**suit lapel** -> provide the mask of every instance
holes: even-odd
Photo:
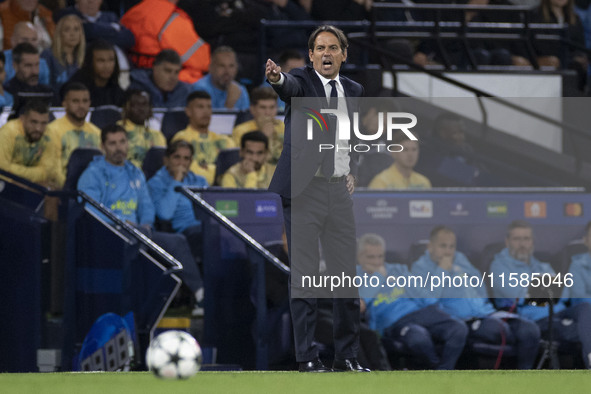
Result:
[[[323,85],[321,81],[318,77],[315,70],[311,67],[307,66],[306,70],[307,70],[309,77],[316,92],[317,97],[326,97],[326,93]]]

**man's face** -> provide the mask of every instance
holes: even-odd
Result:
[[[15,77],[20,81],[25,83],[30,86],[34,86],[38,85],[39,79],[39,72],[40,56],[37,54],[32,54],[24,53],[22,55],[20,63],[14,62],[15,73]]]
[[[258,100],[257,103],[250,106],[250,110],[255,120],[269,118],[274,118],[277,114],[277,101],[270,99],[266,99],[264,100]]]
[[[17,2],[21,8],[25,11],[30,12],[34,11],[37,8],[38,4],[38,0],[17,0]]]
[[[166,92],[170,92],[175,88],[178,83],[178,77],[182,67],[181,65],[177,65],[169,62],[163,62],[153,67],[153,77],[155,85],[161,90]]]
[[[211,62],[210,69],[210,73],[213,84],[224,91],[228,86],[236,77],[238,70],[237,60],[235,54],[228,52],[223,52],[215,55]]]
[[[47,125],[49,122],[49,113],[42,114],[32,110],[27,113],[19,116],[22,122],[26,139],[30,142],[36,142],[40,140],[44,133]]]
[[[186,147],[180,147],[169,157],[164,156],[164,164],[171,175],[173,174],[175,168],[181,167],[188,171],[192,161],[192,157],[191,150]]]
[[[62,104],[68,116],[77,122],[83,122],[88,114],[91,102],[90,101],[90,95],[88,90],[70,90],[66,95],[64,99]]]
[[[105,153],[105,158],[108,163],[118,166],[122,166],[126,159],[128,152],[128,141],[126,132],[120,131],[122,132],[108,133],[106,136],[105,142],[103,144],[103,149]]]
[[[444,122],[439,133],[441,138],[442,139],[454,145],[461,146],[465,144],[465,129],[463,121],[454,121],[450,120]]]
[[[139,125],[143,125],[147,119],[151,116],[151,108],[149,100],[149,96],[144,91],[140,94],[136,94],[132,96],[127,104],[126,111],[126,117],[134,123]]]
[[[76,4],[81,13],[86,16],[90,16],[92,17],[96,15],[99,11],[102,3],[102,0],[76,0]]]
[[[366,244],[358,253],[358,260],[360,265],[364,271],[370,274],[377,272],[384,266],[385,258],[385,251],[383,246],[379,245]]]
[[[343,51],[337,38],[334,34],[327,32],[321,32],[315,39],[313,50],[309,50],[309,57],[314,69],[322,76],[328,79],[334,79],[339,72],[341,65],[347,58],[347,50]]]
[[[12,48],[16,47],[17,45],[25,42],[30,44],[37,48],[38,46],[38,34],[36,30],[31,25],[27,24],[28,25],[18,25],[13,33],[13,35],[11,38],[11,42]]]
[[[435,237],[434,239],[430,241],[428,245],[428,249],[431,259],[435,262],[439,264],[440,261],[445,258],[449,258],[453,259],[455,254],[456,248],[456,237],[454,233],[449,231],[440,231]]]
[[[401,152],[391,153],[397,163],[404,168],[409,169],[413,169],[417,163],[419,156],[419,146],[417,141],[409,140],[405,140],[399,144],[403,146],[403,150]]]
[[[185,109],[186,114],[189,119],[192,126],[196,128],[207,128],[210,123],[212,115],[212,107],[210,99],[204,99],[198,98],[189,102]]]
[[[528,263],[533,253],[534,247],[533,233],[531,228],[513,228],[506,238],[506,245],[511,256],[516,259],[523,262]]]
[[[112,75],[115,69],[115,52],[112,50],[94,50],[93,53],[93,64],[94,72],[95,76],[103,80],[108,80]]]
[[[243,149],[242,147],[240,153],[243,160],[253,162],[254,164],[255,171],[259,171],[267,159],[267,151],[263,142],[255,141],[246,141]]]

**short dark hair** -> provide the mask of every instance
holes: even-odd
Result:
[[[305,61],[305,58],[303,54],[299,51],[295,49],[287,49],[281,53],[278,59],[279,65],[283,65],[287,63],[287,61],[292,60],[290,59],[303,60]]]
[[[73,91],[89,91],[88,87],[82,83],[81,82],[73,81],[74,82],[69,82],[65,84],[63,88],[61,90],[61,98],[65,98],[68,92]]]
[[[164,49],[157,54],[153,63],[153,67],[154,66],[161,64],[165,62],[171,63],[177,65],[181,65],[182,63],[180,55],[174,50],[172,49]]]
[[[27,42],[24,42],[19,44],[12,50],[12,54],[14,63],[19,64],[20,64],[22,60],[22,56],[25,54],[32,54],[39,55],[39,52],[36,47],[31,44]]]
[[[33,98],[26,101],[22,109],[19,113],[22,114],[27,114],[32,111],[36,112],[40,114],[44,114],[49,113],[49,105],[46,100],[36,99]]]
[[[344,52],[348,47],[348,40],[344,32],[340,29],[332,25],[320,25],[317,29],[313,31],[309,38],[308,43],[308,49],[313,50],[315,41],[317,37],[320,33],[327,32],[335,35],[339,42],[342,51]]]
[[[187,148],[189,149],[191,153],[191,158],[194,154],[194,149],[193,145],[186,141],[181,139],[180,139],[169,143],[165,151],[165,157],[169,157],[175,153],[178,149],[183,148]]]
[[[127,136],[127,133],[125,129],[121,126],[117,124],[112,124],[105,126],[101,131],[101,142],[104,144],[106,140],[108,135],[111,134],[122,132]]]
[[[278,96],[276,92],[272,88],[267,86],[259,87],[253,89],[250,95],[250,99],[251,105],[255,105],[261,100],[277,100]]]
[[[440,233],[445,232],[449,232],[455,234],[455,233],[451,228],[444,225],[438,225],[433,228],[430,233],[429,237],[429,241],[432,242]]]
[[[109,85],[114,85],[118,84],[120,69],[118,58],[113,44],[103,39],[95,40],[87,47],[84,60],[80,70],[81,74],[84,76],[86,84],[90,82],[94,83],[94,51],[111,51],[114,53],[115,63],[115,67],[111,76],[108,82]]]
[[[268,138],[263,132],[256,130],[257,131],[253,131],[243,134],[241,138],[241,148],[245,148],[246,142],[249,141],[257,142],[261,142],[265,144],[265,150],[268,150]]]
[[[123,100],[124,105],[128,103],[131,99],[133,97],[137,95],[147,95],[150,103],[151,105],[151,96],[147,90],[135,88],[130,88],[125,91],[124,96],[124,102]]]
[[[533,230],[531,224],[524,220],[513,220],[509,225],[507,229],[506,237],[509,238],[511,231],[518,228],[524,228],[528,229]]]
[[[186,105],[187,105],[192,101],[196,99],[204,99],[211,100],[211,95],[205,91],[199,90],[198,90],[191,92],[187,97],[186,101]]]

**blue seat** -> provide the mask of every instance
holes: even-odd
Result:
[[[358,172],[358,185],[361,187],[367,187],[375,176],[392,165],[393,161],[394,161],[390,154],[377,152],[370,154],[365,154],[359,155],[362,157]]]
[[[108,125],[113,124],[122,119],[121,111],[119,107],[112,105],[103,105],[95,108],[91,113],[90,122],[97,126],[97,127],[101,129]]]
[[[163,165],[163,158],[167,149],[163,147],[151,147],[147,152],[142,164],[142,170],[147,180],[151,178]]]
[[[221,178],[226,171],[233,165],[240,161],[240,148],[231,148],[220,151],[216,160],[216,171],[214,181],[214,185],[220,186],[221,182]]]
[[[170,141],[175,134],[179,131],[187,127],[188,119],[184,111],[185,110],[175,110],[166,112],[163,116],[161,124],[161,130],[167,140]]]
[[[77,183],[79,178],[90,162],[93,160],[94,156],[101,155],[103,154],[100,150],[93,148],[76,148],[71,155],[66,168],[66,178],[64,186],[64,190],[68,190],[73,191],[77,189]]]

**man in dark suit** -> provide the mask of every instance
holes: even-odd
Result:
[[[360,366],[356,358],[359,338],[359,296],[356,288],[318,289],[303,283],[304,277],[319,277],[320,243],[323,251],[329,277],[355,276],[356,241],[352,198],[356,169],[356,157],[346,149],[319,149],[319,143],[342,147],[352,145],[354,141],[337,139],[336,123],[328,114],[328,129],[315,134],[311,140],[304,127],[294,126],[296,118],[302,119],[302,111],[291,111],[292,98],[306,97],[306,107],[333,108],[342,113],[356,109],[350,98],[361,97],[364,91],[361,85],[339,74],[341,64],[346,60],[348,43],[344,33],[333,26],[323,25],[311,34],[308,42],[311,67],[292,69],[289,74],[281,73],[281,68],[269,59],[266,65],[266,78],[286,104],[284,148],[269,189],[281,195],[282,199],[291,260],[291,291],[290,304],[294,330],[296,357],[301,372],[353,371],[370,371]],[[335,358],[332,369],[325,367],[319,358],[314,339],[317,314],[317,301],[319,297],[333,298]]]

